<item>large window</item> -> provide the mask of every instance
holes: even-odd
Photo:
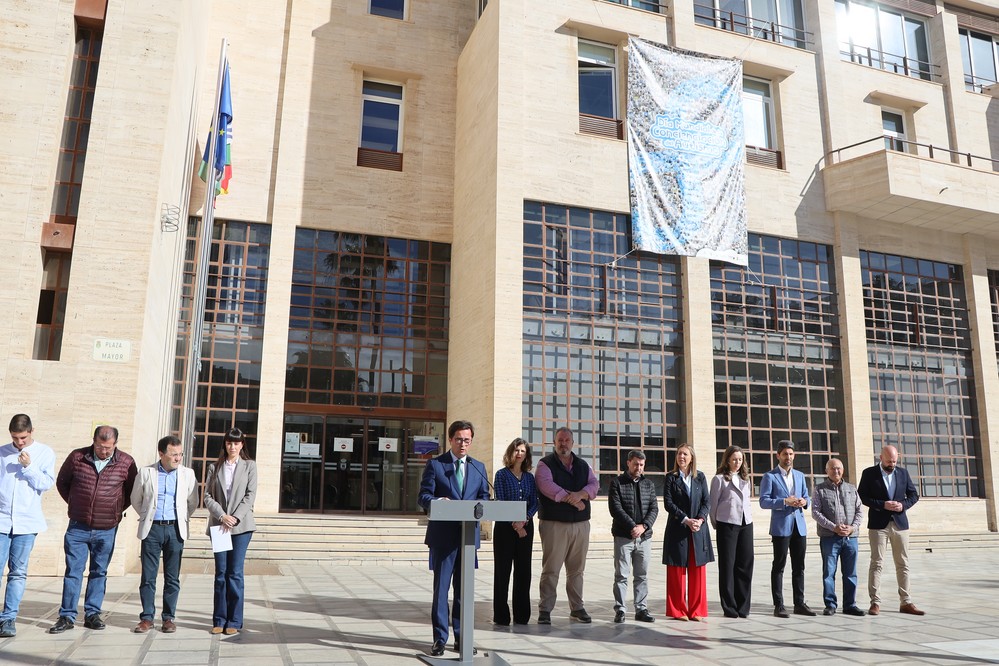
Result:
[[[828,457],[842,454],[842,385],[839,348],[838,312],[831,250],[827,245],[750,233],[748,268],[713,261],[711,265],[711,295],[715,381],[716,445],[719,453],[732,443],[748,450],[755,485],[763,474],[775,465],[773,450],[778,440],[789,439],[796,443],[795,467],[814,479],[822,478]]]
[[[43,232],[43,273],[38,305],[32,357],[37,360],[60,360],[67,303],[68,282],[71,269],[74,228],[77,221],[103,38],[102,30],[77,27],[76,37],[49,221]],[[69,242],[47,242],[55,239],[46,237],[47,229],[54,229],[61,238],[69,238]]]
[[[925,79],[931,78],[926,26],[923,20],[877,4],[852,0],[836,0],[837,20],[841,57],[846,60],[908,76]]]
[[[981,92],[982,88],[997,83],[997,53],[996,38],[992,36],[973,32],[964,28],[959,29],[966,89]]]
[[[618,91],[617,51],[614,46],[578,40],[578,74],[580,130],[587,133],[606,135],[616,138],[623,138],[621,131],[622,125],[619,120]]]
[[[403,86],[382,82],[365,80],[362,86],[362,113],[361,132],[358,159],[358,165],[393,170],[402,170]]]
[[[192,459],[189,463],[200,482],[208,463],[213,462],[221,451],[225,432],[235,426],[247,433],[247,449],[251,453],[255,452],[259,408],[260,378],[271,229],[269,225],[216,220],[212,236],[201,355],[202,359],[197,388]],[[199,218],[192,218],[188,225],[176,360],[173,403],[174,407],[172,429],[176,433],[181,428],[188,351],[191,329],[198,237]]]
[[[299,228],[296,233],[287,358],[286,402],[290,403],[431,410],[443,414],[446,404],[450,246],[439,243]]]
[[[648,456],[646,471],[661,484],[668,456],[683,437],[681,295],[679,263],[675,257],[631,253],[628,215],[525,201],[524,242],[523,436],[539,451],[550,450],[556,428],[567,425],[574,430],[578,453],[592,463],[605,492],[612,478],[624,470],[628,449],[643,446]]]
[[[378,15],[398,19],[405,19],[405,0],[369,0],[369,14]]]
[[[798,48],[806,48],[808,44],[808,35],[805,31],[801,0],[694,0],[695,21],[699,24],[711,26],[781,43]]]
[[[870,376],[872,421],[874,436],[873,457],[887,443],[899,448],[903,463],[912,473],[922,495],[928,497],[980,497],[984,491],[980,483],[970,331],[961,267],[956,265],[862,250],[861,255]]]

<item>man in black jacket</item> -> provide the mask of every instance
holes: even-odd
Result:
[[[639,449],[629,451],[626,471],[611,482],[608,501],[609,510],[612,517],[612,533],[614,540],[615,582],[614,586],[615,608],[614,623],[623,623],[625,619],[625,598],[629,573],[633,573],[633,589],[635,612],[635,620],[643,622],[655,622],[647,607],[646,601],[648,594],[647,576],[651,552],[652,526],[658,517],[658,503],[655,488],[651,480],[644,478],[645,454]]]

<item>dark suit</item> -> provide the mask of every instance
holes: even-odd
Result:
[[[871,552],[869,575],[869,591],[872,605],[881,605],[879,590],[885,552],[890,542],[895,568],[901,605],[912,603],[909,593],[908,540],[908,527],[907,510],[919,500],[918,494],[909,474],[903,467],[894,467],[894,490],[890,498],[882,473],[880,463],[863,471],[858,488],[858,493],[863,504],[869,508],[868,523]],[[902,512],[887,511],[884,507],[885,502],[890,500],[900,502],[902,506]]]
[[[451,610],[451,622],[456,640],[460,638],[460,610],[461,600],[460,577],[461,522],[429,521],[427,528],[425,542],[430,548],[430,567],[434,573],[434,588],[432,606],[432,622],[435,642],[447,642],[449,630],[448,619],[448,586],[453,587],[453,602]],[[419,495],[419,505],[428,511],[431,502],[444,498],[455,500],[489,500],[489,493],[485,467],[482,463],[467,456],[463,491],[459,491],[453,454],[449,452],[428,461],[423,474]],[[476,524],[475,544],[479,548],[479,528]]]

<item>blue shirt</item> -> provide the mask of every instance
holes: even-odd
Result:
[[[894,501],[894,468],[890,474],[884,470],[884,468],[879,465],[879,469],[886,487],[888,499]]]
[[[538,510],[538,493],[534,477],[530,472],[523,472],[519,481],[509,468],[502,468],[495,473],[494,486],[496,499],[504,501],[527,501],[527,507],[526,519],[531,520]]]
[[[0,448],[0,534],[36,534],[47,529],[41,506],[41,495],[55,484],[55,455],[52,449],[42,443],[35,441],[24,449],[32,459],[28,467],[23,467],[18,460],[20,452],[11,442]]]
[[[155,521],[166,520],[176,520],[176,492],[178,475],[176,469],[168,472],[163,468],[161,464],[157,464],[158,475],[156,509],[154,517]]]

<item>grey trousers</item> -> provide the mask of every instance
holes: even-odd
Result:
[[[647,581],[649,565],[651,558],[651,538],[645,539],[631,539],[614,536],[614,554],[615,576],[613,589],[615,602],[614,607],[616,611],[625,611],[627,607],[625,602],[627,594],[628,580],[629,576],[633,577],[633,595],[635,612],[647,609],[648,586]]]

